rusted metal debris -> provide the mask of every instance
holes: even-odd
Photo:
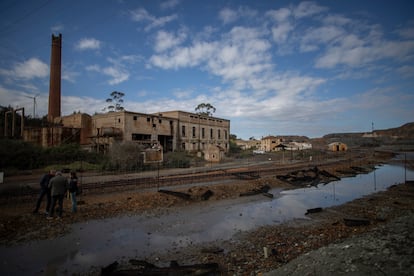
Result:
[[[166,190],[162,190],[162,189],[158,191],[158,192],[174,196],[181,198],[185,200],[189,200],[192,199],[190,194],[182,192]],[[200,196],[201,200],[207,200],[212,196],[214,195],[214,192],[210,190],[207,190]]]
[[[174,191],[164,190],[160,190],[157,192],[162,193],[164,193],[170,195],[171,195],[187,200],[191,199],[191,195],[186,193]]]
[[[291,172],[285,175],[279,175],[275,177],[290,184],[296,186],[315,186],[321,183],[327,184],[332,181],[341,180],[338,176],[332,174],[324,170],[320,170],[316,165],[315,167],[310,169]]]
[[[202,194],[201,197],[202,200],[207,200],[212,196],[214,195],[214,192],[210,190],[208,190]]]
[[[257,179],[261,177],[260,176],[257,172],[252,171],[248,171],[246,172],[242,172],[232,173],[232,175],[233,175],[240,179],[247,180]]]
[[[267,185],[264,185],[257,189],[253,189],[253,190],[246,192],[242,193],[241,192],[239,196],[241,197],[242,196],[250,196],[260,194],[268,193],[269,189],[270,191],[270,186],[266,184]]]
[[[376,169],[374,166],[363,166],[365,167],[357,166],[352,166],[346,169],[337,169],[336,172],[344,176],[350,176],[350,177],[354,176],[358,174],[365,174],[371,172]]]
[[[200,252],[202,253],[211,254],[219,254],[224,252],[224,249],[219,247],[209,247],[207,248],[202,248]]]
[[[369,219],[361,218],[344,218],[344,224],[347,226],[353,227],[356,226],[365,226],[370,224],[370,220]]]
[[[311,208],[306,210],[308,211],[304,214],[307,215],[313,213],[323,212],[321,211],[324,210],[320,207],[316,207],[318,208]]]
[[[263,192],[265,193],[261,193],[265,196],[271,198],[275,197],[274,196],[273,194],[267,192]]]

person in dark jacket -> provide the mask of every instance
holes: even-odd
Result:
[[[65,178],[59,170],[57,173],[56,171],[56,176],[52,178],[49,182],[49,187],[51,190],[51,194],[52,198],[48,219],[53,219],[54,209],[57,201],[58,203],[58,217],[60,218],[62,217],[63,205],[63,199],[68,187],[68,181],[66,177]]]
[[[76,195],[78,191],[78,178],[75,171],[71,171],[70,175],[69,184],[69,191],[71,196],[72,206],[72,211],[73,213],[77,212],[77,206]]]
[[[54,170],[50,170],[49,172],[43,175],[40,181],[40,193],[36,203],[36,206],[33,212],[34,213],[38,213],[41,203],[45,195],[47,200],[46,207],[46,213],[48,216],[48,212],[50,208],[51,200],[51,192],[48,186],[49,184],[50,179],[54,177],[55,176],[55,172]]]

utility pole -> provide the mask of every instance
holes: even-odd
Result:
[[[38,94],[34,96],[25,96],[25,97],[33,99],[33,119],[35,118],[36,114],[36,98],[41,94]]]

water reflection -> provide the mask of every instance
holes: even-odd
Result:
[[[166,252],[175,252],[177,248],[186,246],[196,243],[212,241],[218,239],[227,240],[240,231],[246,231],[262,225],[279,223],[296,218],[308,219],[304,214],[308,208],[327,207],[341,204],[377,191],[381,191],[394,184],[403,182],[405,177],[404,167],[385,165],[372,172],[314,187],[285,191],[278,189],[270,190],[276,196],[273,200],[261,195],[219,202],[211,207],[208,202],[189,208],[179,209],[158,217],[140,215],[119,217],[110,219],[91,221],[73,225],[71,234],[52,240],[31,242],[27,244],[5,248],[1,247],[0,253],[3,274],[26,274],[49,273],[68,274],[80,272],[92,266],[103,266],[118,260],[133,258],[141,259],[161,251]],[[407,171],[408,179],[414,179],[414,171]]]

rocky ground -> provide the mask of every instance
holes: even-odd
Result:
[[[360,235],[355,235],[342,241],[336,241],[333,243],[302,255],[285,265],[264,275],[268,276],[285,275],[351,275],[412,275],[414,268],[414,211],[401,212],[401,216],[391,219],[386,223],[381,224],[369,231]]]
[[[289,275],[294,272],[298,275],[330,275],[334,272],[360,272],[365,275],[369,271],[375,274],[409,274],[413,267],[413,250],[414,184],[393,185],[389,190],[356,200],[347,204],[326,209],[319,213],[311,214],[312,220],[292,221],[286,224],[262,227],[251,232],[241,234],[229,241],[213,243],[190,248],[173,254],[158,254],[152,261],[162,260],[166,261],[175,260],[181,263],[218,263],[221,275],[254,275],[272,271],[276,275]],[[295,187],[272,176],[256,180],[236,182],[232,185],[201,186],[182,191],[191,194],[191,200],[186,200],[176,197],[151,191],[122,191],[96,195],[90,193],[80,196],[79,212],[75,214],[66,211],[63,219],[45,223],[44,214],[32,214],[35,199],[31,197],[4,202],[0,209],[0,244],[5,245],[21,243],[36,239],[52,239],[68,232],[72,223],[86,220],[112,217],[126,213],[151,212],[158,215],[178,206],[190,206],[201,202],[201,196],[209,189],[215,194],[208,200],[212,204],[218,200],[237,197],[240,193],[256,189],[266,184],[271,186],[290,189]],[[346,226],[343,219],[351,217],[364,218],[370,221],[368,225],[350,227]],[[336,167],[327,165],[320,168],[333,173]],[[366,160],[366,164],[378,163],[385,160]],[[64,210],[70,210],[70,201],[66,199]],[[268,251],[268,257],[264,256],[264,246]]]

